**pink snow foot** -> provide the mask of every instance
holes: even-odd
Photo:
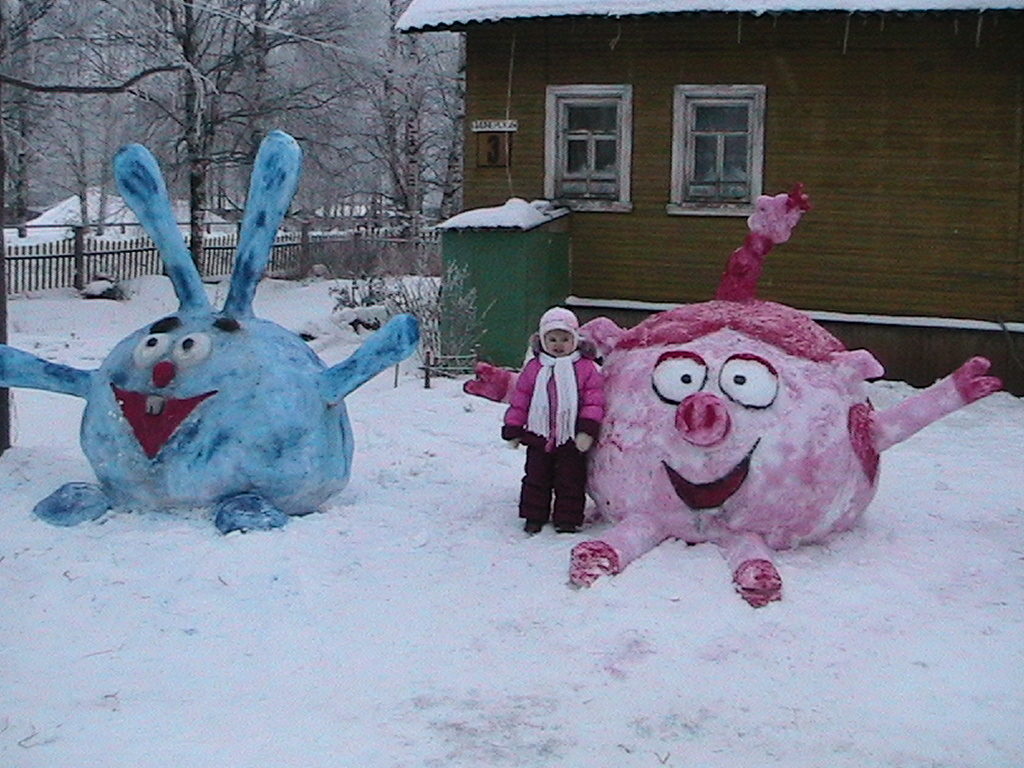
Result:
[[[463,384],[463,390],[468,394],[477,396],[497,402],[504,401],[511,387],[512,374],[508,371],[483,362],[478,362],[475,367],[476,378]]]
[[[986,357],[974,357],[966,362],[951,375],[958,392],[965,403],[971,403],[997,391],[1001,388],[1002,383],[999,378],[985,375],[989,370],[991,363]]]
[[[620,570],[618,554],[611,546],[601,541],[587,541],[576,545],[572,550],[569,574],[571,583],[577,586],[591,586],[600,576],[617,574]]]
[[[733,581],[737,592],[753,607],[762,607],[771,602],[781,600],[782,594],[782,580],[775,567],[770,561],[763,559],[754,559],[743,562],[736,570],[733,576]]]

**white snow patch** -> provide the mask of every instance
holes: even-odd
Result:
[[[571,545],[605,530],[598,522],[577,535],[523,536],[515,512],[524,453],[507,449],[498,436],[503,406],[463,395],[460,381],[437,379],[427,391],[410,360],[397,380],[386,371],[346,399],[357,442],[352,482],[322,513],[292,520],[281,531],[221,536],[203,515],[120,514],[65,530],[34,519],[31,507],[63,482],[94,479],[78,445],[81,399],[24,389],[13,390],[15,446],[0,457],[0,483],[5,529],[0,544],[0,765],[22,768],[154,768],[206,766],[297,768],[666,767],[736,768],[947,768],[1024,765],[1024,473],[1024,401],[1002,393],[957,412],[883,455],[881,489],[859,528],[826,546],[780,553],[784,601],[754,611],[732,591],[725,563],[713,547],[667,542],[616,576],[583,591],[566,586]],[[95,368],[119,339],[178,306],[165,277],[132,281],[129,301],[84,300],[61,290],[10,301],[11,345],[75,367]],[[293,329],[330,318],[332,281],[303,284],[269,280],[260,285],[255,312]],[[362,339],[343,329],[318,351],[331,364],[344,359]],[[882,408],[913,391],[902,383],[884,382],[872,386],[872,399]],[[223,302],[225,286],[210,285],[211,301]]]
[[[510,198],[501,206],[479,208],[465,211],[437,225],[438,229],[456,230],[461,229],[507,229],[530,230],[569,213],[568,209],[558,207],[546,200],[536,200],[529,202],[519,198]]]

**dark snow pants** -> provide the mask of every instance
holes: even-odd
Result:
[[[525,472],[522,482],[520,501],[520,518],[546,523],[550,516],[554,525],[582,525],[585,504],[586,458],[576,447],[571,440],[548,453],[541,447],[527,446]],[[554,495],[553,511],[551,501],[553,491]]]

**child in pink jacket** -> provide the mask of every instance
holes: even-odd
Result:
[[[527,453],[518,514],[525,520],[524,529],[529,535],[539,532],[550,518],[558,532],[577,532],[582,523],[585,502],[586,454],[597,436],[604,413],[603,377],[592,355],[582,354],[578,320],[570,310],[556,307],[545,312],[531,341],[535,356],[526,363],[520,374],[504,419],[502,437],[515,445],[526,444]]]

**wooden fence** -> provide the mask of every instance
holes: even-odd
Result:
[[[371,274],[438,274],[440,266],[440,240],[436,231],[429,230],[418,238],[400,237],[388,229],[367,229],[343,232],[315,232],[304,226],[301,231],[286,231],[277,233],[266,274],[282,278],[296,278],[309,275],[314,265],[321,265],[318,273],[335,277],[356,277]],[[84,227],[75,227],[72,238],[29,245],[8,245],[5,250],[5,271],[8,295],[55,288],[73,287],[80,290],[92,280],[103,278],[116,282],[142,276],[163,273],[163,263],[153,242],[147,237],[117,239],[86,236]],[[234,262],[237,234],[207,234],[198,268],[203,277],[212,278],[230,274]]]

